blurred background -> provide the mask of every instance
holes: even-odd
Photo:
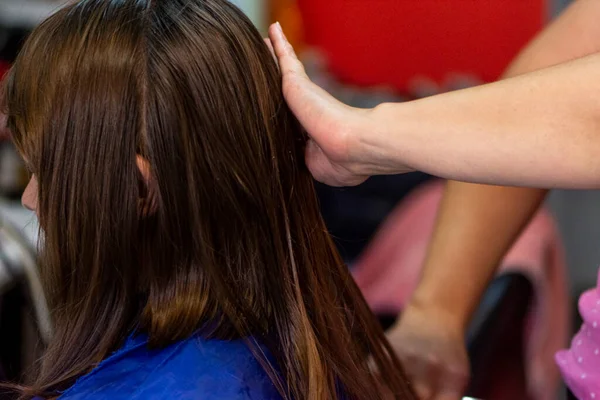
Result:
[[[484,0],[479,1],[443,0],[231,0],[247,14],[264,35],[270,22],[279,21],[299,53],[313,79],[340,100],[357,107],[372,107],[384,101],[404,101],[496,80],[514,56],[548,21],[568,4],[570,0]],[[27,174],[9,141],[1,141],[0,149],[0,373],[11,379],[21,376],[49,333],[49,325],[35,272],[35,247],[37,239],[37,226],[34,216],[19,205],[19,198],[27,180]],[[345,260],[352,266],[376,235],[383,222],[418,189],[432,182],[431,177],[419,172],[403,176],[377,177],[356,188],[334,189],[319,186],[319,194],[325,219]],[[600,255],[600,191],[554,191],[548,201],[548,206],[557,223],[566,251],[566,263],[569,277],[568,288],[572,303],[583,290],[595,284]],[[28,32],[61,5],[62,0],[0,0],[0,77],[8,69]],[[489,292],[481,308],[469,339],[473,349],[486,348],[485,342],[477,342],[492,319],[499,320],[498,307],[501,297],[523,295],[524,291],[501,282],[497,290]],[[387,326],[395,319],[394,310],[378,313],[383,324]],[[516,308],[527,309],[531,303],[525,302],[519,306],[511,305],[511,313]]]

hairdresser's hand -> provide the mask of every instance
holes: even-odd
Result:
[[[410,304],[404,311],[399,322],[387,332],[388,339],[399,357],[418,395],[421,400],[461,400],[469,378],[469,363],[466,348],[464,342],[464,330],[457,323],[452,315],[448,315],[444,312],[414,304]]]
[[[365,144],[365,139],[378,128],[373,116],[373,111],[353,108],[341,103],[311,81],[306,74],[303,65],[298,59],[292,47],[286,39],[279,25],[275,24],[268,30],[273,49],[278,59],[283,78],[283,87],[284,95],[291,109],[311,137],[306,149],[306,163],[313,175],[318,181],[334,186],[350,186],[360,184],[372,175],[407,172],[408,170],[396,166],[392,168],[386,167],[379,156],[379,151]]]

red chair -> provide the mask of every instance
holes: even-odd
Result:
[[[407,92],[409,81],[416,76],[425,76],[441,83],[446,80],[449,73],[469,74],[485,82],[497,79],[503,70],[520,49],[541,29],[548,16],[546,0],[328,0],[297,0],[304,24],[307,43],[322,50],[329,63],[330,71],[345,82],[363,86],[387,84],[402,92]]]

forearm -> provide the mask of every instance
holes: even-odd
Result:
[[[596,0],[577,0],[572,2],[566,10],[528,44],[513,61],[504,74],[505,78],[515,76],[561,63],[595,53],[600,51],[600,25],[598,21],[600,14],[600,3]]]
[[[449,182],[438,215],[437,226],[431,241],[421,282],[413,297],[412,305],[426,307],[436,307],[454,316],[456,321],[462,328],[466,327],[485,289],[492,278],[501,260],[516,238],[543,201],[546,191],[542,190],[487,186]]]
[[[448,181],[434,233],[431,241],[421,283],[414,296],[412,304],[418,306],[442,308],[442,312],[455,316],[455,321],[464,329],[506,252],[538,208],[547,194],[547,190],[470,184],[454,181]],[[572,4],[519,54],[507,69],[503,77],[509,78],[588,55],[600,51],[600,26],[597,22],[600,11],[600,3],[596,0],[578,0]]]
[[[600,55],[596,54],[569,63],[488,85],[445,94],[407,103],[382,105],[373,111],[374,131],[361,139],[366,149],[390,165],[400,160],[412,167],[444,178],[471,182],[535,187],[590,188],[600,187],[600,85]]]

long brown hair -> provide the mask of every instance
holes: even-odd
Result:
[[[148,333],[151,346],[161,347],[193,335],[200,327],[205,337],[225,339],[246,338],[284,398],[325,400],[338,397],[340,391],[355,399],[380,399],[391,393],[398,399],[414,398],[400,365],[332,243],[321,217],[311,177],[303,162],[305,137],[283,100],[278,69],[259,33],[238,9],[224,0],[82,0],[63,8],[40,25],[27,40],[7,79],[4,96],[9,130],[39,182],[38,212],[42,229],[41,268],[54,324],[54,336],[44,355],[37,379],[24,394],[50,396],[67,388],[119,346],[133,330]],[[147,198],[149,190],[136,163],[136,155],[148,161],[154,183],[154,213],[141,212],[139,200]],[[273,366],[261,358],[255,342],[266,344],[277,363]],[[375,374],[366,362],[370,354],[380,374]]]

